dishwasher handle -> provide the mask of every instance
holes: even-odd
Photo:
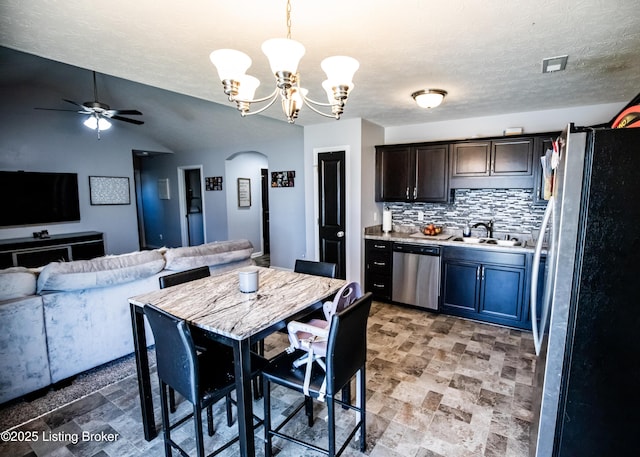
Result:
[[[392,249],[395,252],[411,253],[414,254],[423,255],[440,256],[440,246],[424,245],[417,245],[401,243],[394,243]]]

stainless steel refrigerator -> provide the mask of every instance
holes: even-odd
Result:
[[[538,308],[535,339],[537,353],[534,408],[536,414],[531,429],[531,457],[594,457],[640,455],[640,128],[616,129],[577,128],[571,124],[559,139],[553,190],[544,219],[549,222],[546,267],[544,293],[532,297]],[[538,245],[536,255],[542,250]]]

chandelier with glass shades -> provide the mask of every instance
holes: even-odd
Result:
[[[271,70],[275,77],[275,90],[267,97],[254,99],[255,92],[260,83],[258,79],[245,73],[252,63],[251,57],[242,52],[230,49],[221,49],[213,51],[210,55],[210,60],[216,68],[220,79],[230,102],[235,102],[242,116],[246,116],[260,113],[269,108],[279,97],[285,115],[289,123],[294,123],[303,104],[322,116],[339,119],[343,113],[347,98],[354,86],[352,79],[360,64],[356,59],[346,56],[334,56],[324,59],[320,65],[328,77],[322,84],[327,96],[328,103],[318,102],[307,97],[308,90],[301,86],[301,78],[298,72],[298,64],[305,52],[304,45],[291,39],[291,9],[290,0],[287,0],[287,38],[276,38],[265,41],[262,45],[262,50],[269,60]],[[259,109],[250,112],[252,103],[267,103]],[[331,109],[331,114],[323,112],[318,108]]]

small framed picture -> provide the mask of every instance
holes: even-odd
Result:
[[[249,178],[237,178],[238,188],[238,207],[251,207],[251,184]]]

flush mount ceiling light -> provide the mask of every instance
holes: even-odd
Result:
[[[235,102],[242,116],[246,116],[260,113],[270,107],[280,97],[284,113],[289,123],[294,123],[303,104],[322,116],[339,119],[344,110],[344,106],[350,92],[353,88],[353,76],[360,66],[356,59],[345,56],[333,56],[322,60],[321,66],[328,78],[321,84],[326,93],[328,103],[317,102],[307,97],[308,90],[300,86],[300,75],[298,71],[298,64],[305,52],[304,45],[291,39],[290,0],[287,0],[286,18],[287,22],[287,38],[276,38],[265,41],[262,46],[262,50],[269,60],[271,70],[275,77],[275,91],[263,98],[254,99],[255,92],[260,83],[258,79],[245,74],[252,62],[249,56],[239,51],[230,49],[221,49],[213,51],[210,55],[210,60],[217,69],[219,77],[230,102]],[[255,111],[250,111],[251,103],[268,103]],[[321,111],[315,107],[330,107],[331,115]]]
[[[443,90],[437,89],[426,89],[424,90],[417,91],[411,94],[412,98],[416,101],[417,105],[422,108],[434,108],[440,105],[447,94],[447,92]]]

